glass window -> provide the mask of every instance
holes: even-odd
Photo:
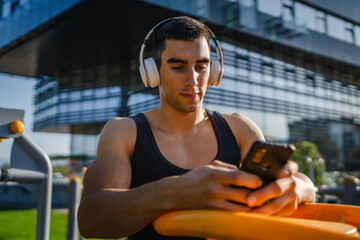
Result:
[[[306,91],[306,84],[299,82],[298,82],[296,87],[298,91],[305,93]]]
[[[248,75],[248,70],[243,68],[237,68],[237,75],[243,76],[247,77]]]
[[[316,30],[316,26],[315,22],[316,16],[316,11],[312,8],[300,3],[296,2],[294,11],[295,13],[295,22],[299,25],[304,25],[308,28],[312,30]]]
[[[283,101],[287,100],[286,96],[286,92],[281,89],[274,89],[274,96],[276,96],[276,98]]]
[[[292,7],[287,6],[283,6],[282,11],[282,17],[285,22],[293,22],[294,20],[293,10]]]
[[[350,43],[354,43],[355,42],[354,39],[354,27],[352,23],[346,22],[345,23],[345,31],[344,38],[345,38],[344,40]]]
[[[97,99],[95,102],[95,109],[105,109],[106,107],[106,100],[104,99]]]
[[[4,18],[10,14],[11,6],[11,1],[7,1],[3,2],[2,10],[2,14],[0,14],[0,17]]]
[[[261,82],[262,78],[262,74],[258,73],[260,72],[255,71],[251,71],[250,74],[249,79],[250,77],[250,81],[257,82]]]
[[[232,80],[228,79],[223,79],[226,81],[221,82],[221,86],[220,84],[221,89],[232,91],[234,90],[234,82]]]
[[[285,115],[276,114],[272,113],[266,113],[263,117],[263,123],[266,127],[264,130],[266,129],[266,133],[267,137],[272,137],[270,138],[278,139],[281,141],[286,141],[288,138],[288,126],[287,122],[286,117]]]
[[[113,87],[108,87],[108,92],[111,94],[120,94],[121,92],[121,87],[119,86],[111,86]]]
[[[325,13],[320,11],[316,11],[316,28],[315,30],[321,33],[325,33],[327,32],[326,27],[326,15]]]
[[[287,101],[297,103],[298,101],[297,97],[298,97],[299,94],[291,92],[287,92]]]
[[[60,114],[61,113],[67,112],[67,106],[69,105],[65,104],[62,104],[58,105],[58,106]]]
[[[95,88],[95,93],[96,97],[102,97],[106,96],[107,93],[106,88],[97,88],[96,90]]]
[[[252,28],[256,28],[257,27],[256,14],[256,9],[255,7],[256,5],[254,0],[240,0],[239,9],[239,23],[240,25],[245,26]]]
[[[269,82],[271,82],[272,84],[273,80],[273,76],[270,74],[264,74],[263,77],[264,77],[264,81]]]
[[[239,48],[241,47],[236,47],[236,53],[240,55],[246,56],[248,54],[248,50],[247,49]]]
[[[276,77],[275,80],[275,84],[281,87],[285,87],[286,85],[285,79],[280,77]]]
[[[72,102],[70,105],[70,111],[73,111],[71,112],[76,111],[80,111],[80,103],[78,102]]]
[[[71,93],[70,91],[70,96],[71,100],[75,100],[80,99],[81,95],[80,97],[80,91],[72,91]]]
[[[86,101],[82,101],[82,110],[92,110],[93,108],[93,101],[91,100],[84,100]]]
[[[227,74],[226,75],[231,77],[235,77],[236,69],[234,66],[230,65],[226,65],[226,71],[223,72]]]
[[[354,32],[355,44],[359,46],[360,46],[360,28],[359,26],[355,26],[354,28]]]
[[[85,89],[82,91],[83,97],[88,97],[92,96],[93,92],[93,89]]]
[[[272,1],[266,0],[258,0],[258,10],[261,12],[277,17],[281,15],[282,7],[282,1],[280,0],[270,0]]]
[[[345,22],[341,19],[330,15],[329,14],[327,18],[328,22],[328,32],[329,36],[342,40],[344,40],[344,36],[345,26],[344,27]]]
[[[250,7],[255,5],[254,0],[239,0],[240,5],[247,7]]]
[[[252,95],[260,96],[264,95],[262,93],[262,87],[256,84],[252,84],[250,90]]]
[[[262,97],[268,98],[272,98],[274,97],[274,93],[273,88],[269,87],[263,87],[263,90]]]
[[[249,84],[245,82],[239,81],[238,80],[235,84],[235,88],[237,92],[244,93],[248,94],[246,93],[248,93],[248,89],[249,85],[248,87]]]
[[[119,107],[120,103],[120,98],[118,97],[112,97],[108,99],[108,106],[106,106],[112,108],[115,107]]]
[[[59,93],[59,99],[64,100],[66,100],[68,97],[68,93],[66,92],[63,92]]]
[[[229,43],[225,42],[219,42],[219,43],[221,47],[221,49],[226,50],[233,52],[234,50],[234,48],[235,46]]]

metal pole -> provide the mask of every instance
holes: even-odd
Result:
[[[313,162],[313,161],[309,156],[306,160],[308,167],[308,175],[312,182],[315,183],[314,173]]]
[[[80,200],[81,181],[79,178],[75,178],[70,181],[70,189],[69,204],[68,225],[67,230],[68,228],[67,236],[67,240],[78,240],[79,236],[78,232],[77,217],[77,211]]]
[[[358,205],[358,193],[356,188],[359,183],[359,179],[353,176],[350,176],[344,179],[344,188],[343,203],[346,204]]]
[[[322,158],[317,158],[319,169],[320,185],[320,186],[324,185],[325,181],[325,179],[326,175],[325,177],[326,172],[325,165],[325,160]]]
[[[38,199],[37,225],[36,234],[36,240],[49,240],[50,219],[51,209],[52,185],[52,180],[53,176],[51,164],[50,160],[46,153],[34,142],[24,133],[22,135],[14,139],[14,142],[27,152],[39,165],[42,171],[45,175],[44,180],[40,184]]]

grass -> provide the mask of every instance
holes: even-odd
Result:
[[[37,209],[33,209],[29,210],[0,210],[0,240],[17,240],[32,239],[36,239],[36,225]],[[67,236],[67,214],[55,211],[51,211],[50,234],[50,240],[66,240]]]
[[[0,211],[0,220],[1,224],[0,233],[0,240],[11,240],[36,239],[36,224],[37,210],[6,210]],[[50,240],[66,240],[67,218],[67,214],[63,213],[52,211],[51,215],[50,230]]]

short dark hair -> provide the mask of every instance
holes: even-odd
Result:
[[[161,54],[165,48],[165,41],[170,39],[179,40],[190,41],[194,41],[202,37],[205,37],[209,44],[209,38],[210,36],[208,28],[201,22],[192,18],[185,16],[178,17],[173,17],[170,21],[166,22],[157,28],[154,32],[154,45],[155,59],[158,69],[161,65]]]

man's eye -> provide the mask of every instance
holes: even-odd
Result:
[[[183,70],[184,68],[184,66],[173,66],[172,69],[177,70]]]
[[[199,69],[197,70],[201,71],[205,71],[207,67],[207,65],[200,65],[196,67]]]

